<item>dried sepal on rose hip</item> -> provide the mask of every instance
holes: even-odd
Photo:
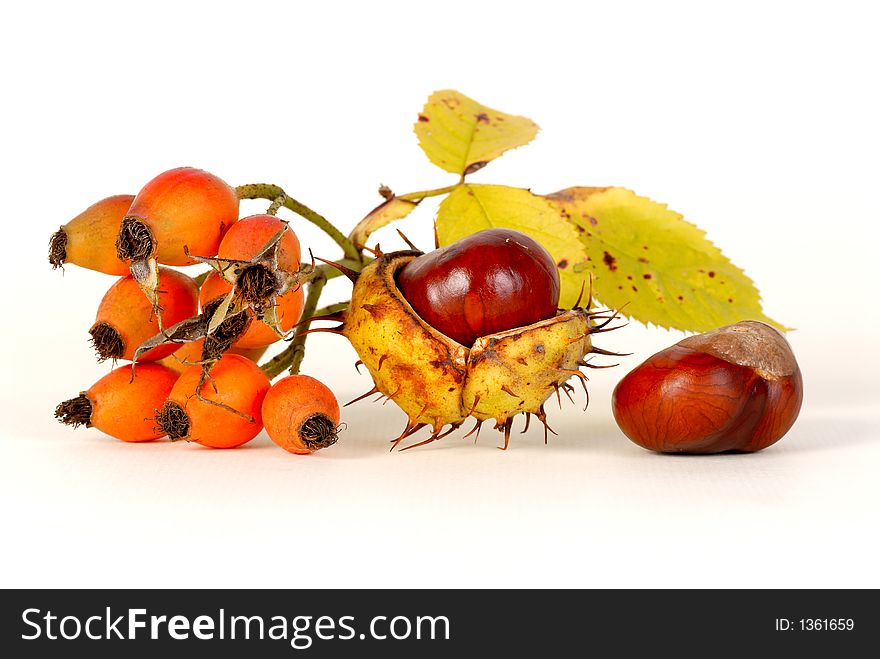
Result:
[[[269,264],[276,269],[294,273],[300,268],[301,247],[298,238],[286,222],[272,215],[258,214],[244,217],[227,231],[219,245],[217,252],[218,259],[249,261],[266,250],[278,233],[282,232],[274,262]]]
[[[60,228],[50,237],[49,254],[49,261],[54,269],[67,264],[72,264],[107,274],[121,276],[129,273],[129,265],[118,258],[115,245],[116,239],[122,219],[129,209],[134,199],[134,195],[116,195],[104,199],[94,204]]]
[[[117,368],[76,397],[61,403],[56,407],[55,416],[60,422],[75,428],[81,425],[95,428],[115,438],[129,442],[149,441],[161,437],[165,434],[153,421],[154,410],[166,400],[178,378],[178,373],[162,365],[144,362],[133,370],[126,366]]]
[[[186,318],[149,338],[139,345],[134,353],[133,362],[137,362],[160,348],[167,356],[185,346],[199,345],[198,359],[192,361],[207,368],[231,349],[238,339],[246,334],[253,320],[246,310],[233,313],[224,312],[222,321],[212,324],[218,315],[217,309],[224,300],[216,300],[204,307],[198,315]],[[190,358],[195,356],[190,346],[186,354]]]
[[[274,306],[274,313],[279,326],[274,329],[261,320],[257,320],[253,309],[248,308],[246,312],[254,320],[246,332],[235,341],[234,346],[238,349],[264,348],[278,341],[299,322],[304,306],[304,295],[303,288],[299,286],[275,297]],[[208,274],[200,289],[200,301],[203,309],[216,308],[225,297],[234,289],[217,271]]]
[[[624,377],[613,392],[613,412],[621,429],[634,443],[651,450],[668,453],[690,453],[753,452],[768,447],[783,437],[796,421],[802,402],[803,386],[801,373],[791,347],[779,331],[759,321],[744,321],[702,334],[689,337],[652,356]]]
[[[203,294],[203,304],[209,302],[215,292],[219,294],[222,287],[225,297],[217,307],[211,327],[222,321],[226,314],[248,310],[251,316],[270,328],[277,340],[286,336],[286,332],[298,321],[302,310],[292,314],[302,297],[301,284],[312,274],[300,269],[300,246],[297,237],[287,223],[271,215],[257,215],[244,218],[224,237],[216,257],[192,255],[193,259],[211,266],[216,274],[208,284],[207,292]],[[247,342],[256,345],[256,335],[252,335]]]
[[[235,352],[250,348],[262,348],[276,341],[296,325],[302,313],[304,296],[299,281],[299,243],[287,224],[271,216],[253,216],[240,221],[244,228],[233,233],[231,250],[242,256],[253,254],[251,261],[230,260],[196,257],[216,268],[206,279],[200,292],[202,310],[200,314],[183,320],[145,340],[134,353],[135,362],[160,347],[174,351],[186,344],[201,342],[201,354],[198,360],[205,376],[214,363],[235,346]],[[234,284],[238,275],[252,266],[258,266],[271,275],[273,283],[263,307],[246,298]]]
[[[204,363],[204,347],[205,339],[201,338],[194,341],[182,343],[171,354],[156,362],[180,373],[190,366]],[[233,354],[238,354],[257,363],[265,353],[268,346],[253,348],[243,348],[233,345],[227,350]]]
[[[269,380],[256,364],[240,355],[226,354],[207,369],[197,364],[183,371],[163,404],[154,410],[156,426],[172,440],[183,439],[213,448],[235,448],[253,439],[263,428],[261,410],[263,399],[270,386]]]
[[[358,274],[347,273],[355,282],[351,303],[336,329],[350,340],[376,385],[367,395],[381,393],[408,413],[408,423],[394,445],[428,425],[433,433],[418,446],[447,436],[473,415],[477,433],[483,421],[492,420],[504,436],[504,448],[508,445],[513,420],[517,414],[536,415],[551,433],[543,405],[550,396],[570,389],[569,378],[586,379],[579,367],[591,365],[583,360],[591,352],[609,354],[592,346],[591,335],[605,330],[610,318],[578,306],[566,311],[557,310],[559,283],[555,262],[541,246],[520,232],[501,229],[479,232],[459,242],[424,255],[414,250],[380,255]],[[462,340],[464,344],[437,328],[435,324]]]
[[[273,384],[262,403],[262,418],[267,433],[275,444],[294,454],[308,454],[335,444],[338,439],[340,412],[338,403],[332,392],[322,383],[314,378],[304,375],[290,375]]]

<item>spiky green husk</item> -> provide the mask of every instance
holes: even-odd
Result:
[[[394,401],[408,415],[408,424],[396,443],[427,425],[434,431],[428,441],[444,436],[460,426],[470,415],[481,421],[492,419],[498,429],[505,433],[506,447],[513,416],[522,413],[535,414],[546,425],[544,402],[574,376],[584,377],[579,368],[585,355],[591,352],[591,311],[578,307],[531,325],[480,338],[469,349],[440,333],[421,319],[396,287],[395,274],[420,253],[409,251],[382,255],[365,267],[356,281],[343,329],[375,383],[375,391]],[[448,425],[450,429],[441,435],[442,429]]]

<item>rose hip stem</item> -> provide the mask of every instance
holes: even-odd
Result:
[[[271,210],[277,210],[278,207],[282,206],[294,212],[317,226],[330,236],[342,249],[346,258],[359,262],[362,258],[360,251],[349,239],[323,216],[286,194],[281,187],[273,184],[247,184],[236,187],[236,191],[240,199],[265,199],[272,202]]]

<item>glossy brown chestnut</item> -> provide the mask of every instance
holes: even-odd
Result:
[[[802,376],[790,346],[781,333],[766,324],[755,321],[745,321],[685,339],[651,357],[628,374],[616,387],[613,397],[613,412],[622,431],[635,443],[650,450],[672,453],[716,453],[728,451],[754,452],[767,447],[779,440],[791,427],[797,418],[802,402]]]
[[[399,289],[418,315],[433,327],[464,346],[471,346],[477,338],[510,329],[526,326],[556,315],[560,289],[559,274],[555,263],[546,249],[525,234],[509,229],[494,228],[481,231],[448,246],[415,258],[399,272],[397,279]]]

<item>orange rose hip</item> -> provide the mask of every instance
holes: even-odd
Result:
[[[156,423],[172,440],[184,439],[212,448],[235,448],[253,439],[262,429],[261,405],[270,385],[269,381],[257,365],[242,356],[227,353],[210,369],[208,378],[203,377],[203,368],[199,365],[189,366],[180,376],[165,402],[156,414]]]
[[[239,200],[234,189],[213,174],[190,167],[182,167],[164,172],[147,183],[139,192],[121,223],[116,239],[116,248],[119,259],[128,262],[155,258],[159,263],[179,266],[192,264],[196,262],[185,255],[184,246],[193,255],[214,256],[225,233],[238,220]]]
[[[49,261],[55,269],[69,263],[107,274],[120,276],[128,274],[129,266],[118,258],[115,243],[121,222],[134,200],[134,195],[116,195],[104,199],[92,205],[53,234],[50,240]]]
[[[177,372],[158,364],[146,363],[135,366],[134,370],[128,366],[119,367],[99,380],[86,391],[77,396],[58,405],[54,415],[62,423],[75,427],[82,425],[95,428],[118,439],[129,442],[149,441],[160,437],[165,433],[154,424],[155,409],[163,403],[170,393],[178,377]]]
[[[226,232],[218,248],[217,257],[223,259],[249,261],[259,254],[267,243],[280,231],[286,227],[286,223],[272,215],[260,214],[242,218]],[[288,228],[281,239],[278,254],[278,267],[289,272],[298,271],[301,255],[301,246],[295,233]]]
[[[139,345],[159,332],[159,325],[151,304],[132,277],[128,276],[120,279],[110,287],[100,303],[95,322],[89,331],[100,362],[109,359],[133,359],[134,353]],[[159,300],[167,327],[194,315],[198,312],[198,286],[192,278],[172,269],[161,268]],[[151,349],[139,357],[138,362],[156,361],[172,353],[179,346],[168,344]]]
[[[307,454],[332,445],[337,442],[340,413],[338,402],[330,390],[318,380],[306,375],[293,375],[281,379],[271,387],[263,402],[262,410],[263,422],[270,437],[277,445],[292,453],[299,454]]]

